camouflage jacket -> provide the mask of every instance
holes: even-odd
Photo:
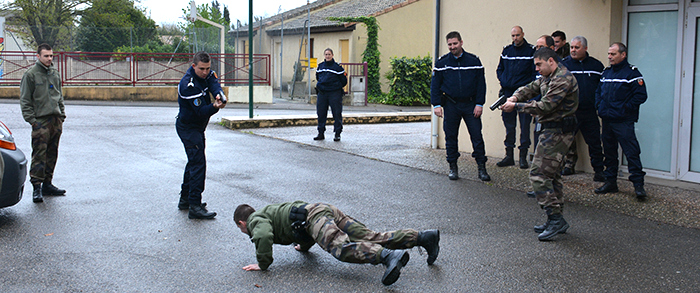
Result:
[[[578,87],[577,80],[565,66],[559,64],[557,69],[552,72],[549,77],[541,77],[533,81],[529,84],[520,88],[513,94],[519,101],[515,106],[518,112],[528,113],[537,116],[539,122],[556,122],[560,121],[565,117],[574,116],[578,106]],[[524,102],[541,94],[542,98],[538,101],[534,101]]]

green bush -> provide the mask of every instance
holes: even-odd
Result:
[[[413,58],[404,57],[398,58],[390,58],[391,71],[386,74],[386,78],[390,81],[390,89],[389,93],[374,101],[386,104],[401,105],[430,105],[430,87],[432,67],[432,60],[429,56]]]

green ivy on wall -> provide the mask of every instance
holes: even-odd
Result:
[[[375,17],[360,16],[362,17],[332,17],[326,18],[331,21],[364,23],[367,28],[367,44],[365,50],[362,54],[363,58],[362,61],[368,63],[368,85],[368,99],[379,98],[382,94],[379,80],[380,76],[379,68],[380,60],[380,53],[378,49],[379,46],[378,41],[378,32],[379,28]]]
[[[384,104],[403,105],[409,106],[430,104],[430,88],[432,68],[432,59],[428,56],[424,57],[410,58],[404,56],[400,58],[391,58],[390,64],[392,70],[385,75],[390,82],[390,91],[381,100],[377,101]]]

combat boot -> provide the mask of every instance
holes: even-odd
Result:
[[[198,206],[194,205],[190,205],[189,207],[189,211],[188,218],[191,219],[212,219],[218,214],[215,212],[209,212],[204,206],[200,205]]]
[[[427,230],[419,233],[417,243],[421,247],[425,248],[428,255],[427,261],[428,265],[432,265],[438,257],[439,252],[439,248],[440,232],[436,228],[431,230]]]
[[[645,201],[647,197],[647,194],[642,184],[634,187],[636,198],[639,201]]]
[[[385,272],[381,280],[383,284],[387,286],[392,284],[397,281],[400,276],[400,271],[402,267],[406,265],[410,258],[409,253],[404,250],[391,250],[386,248],[381,251],[380,257],[382,262],[386,268]]]
[[[52,181],[45,181],[42,185],[42,186],[41,190],[43,195],[56,196],[61,196],[65,195],[66,191],[67,190],[60,189],[55,186],[50,182]]]
[[[549,223],[549,221],[548,221],[541,225],[538,225],[534,226],[534,231],[539,234],[545,231]],[[560,233],[560,234],[564,234],[567,232],[568,228],[568,225],[567,228],[562,230]]]
[[[325,138],[325,136],[323,132],[319,132],[319,133],[315,138],[314,136],[313,140],[324,140]]]
[[[496,164],[498,167],[502,167],[511,166],[515,165],[514,161],[513,152],[513,148],[511,147],[507,147],[506,150],[506,157]]]
[[[459,179],[458,171],[458,167],[457,162],[449,162],[449,168],[450,166],[449,174],[448,176],[450,180],[455,180]]]
[[[564,167],[562,170],[561,175],[566,176],[575,174],[574,167]]]
[[[528,169],[529,167],[527,159],[528,155],[528,149],[520,149],[519,163],[519,167],[522,169]]]
[[[595,189],[594,192],[597,194],[602,194],[618,192],[619,190],[617,185],[616,182],[612,182],[606,181],[603,186],[600,187]]]
[[[181,195],[180,198],[178,205],[178,209],[181,210],[188,210],[190,205],[189,204],[188,197],[187,195],[183,195],[182,191],[180,194]],[[201,204],[202,207],[206,207],[207,204],[203,202]]]
[[[547,241],[551,240],[558,234],[565,232],[569,228],[569,224],[565,221],[562,214],[558,213],[559,214],[552,214],[548,215],[548,221],[543,225],[546,226],[544,231],[538,235],[538,240],[543,241]]]
[[[485,164],[479,164],[478,167],[478,176],[480,180],[485,181],[490,181],[491,179],[486,169]]]
[[[32,197],[33,202],[38,203],[43,201],[42,191],[40,185],[34,185],[33,194],[33,199]]]

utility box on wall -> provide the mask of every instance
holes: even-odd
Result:
[[[366,88],[366,78],[363,76],[352,76],[350,82],[350,94],[352,97],[352,106],[362,106],[366,105],[366,96],[365,92]]]

